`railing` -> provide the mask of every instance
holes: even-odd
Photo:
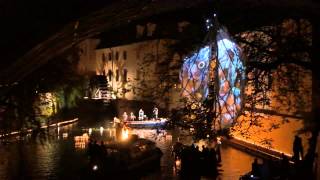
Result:
[[[6,138],[4,137],[14,136],[18,135],[22,133],[29,133],[33,131],[33,129],[26,129],[28,130],[18,131],[13,131],[8,133],[0,134],[0,138]],[[55,127],[59,126],[73,123],[79,120],[77,119],[79,118],[75,118],[75,119],[63,121],[56,123],[54,123],[48,126],[50,127]],[[42,129],[47,128],[49,127],[46,125],[39,127]]]
[[[281,160],[283,155],[287,157],[289,159],[291,159],[291,155],[274,149],[270,149],[265,147],[254,144],[250,142],[244,141],[240,139],[232,138],[231,139],[223,138],[223,142],[227,144],[236,148],[257,156],[265,159],[280,160]],[[294,162],[289,161],[292,163]]]

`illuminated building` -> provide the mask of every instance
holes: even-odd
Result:
[[[180,85],[178,79],[173,83],[162,79],[160,74],[167,73],[163,66],[173,66],[180,58],[176,53],[172,53],[168,47],[176,41],[170,39],[153,37],[157,28],[156,24],[148,23],[144,26],[140,25],[136,25],[136,35],[137,41],[117,46],[108,45],[104,45],[101,39],[87,39],[79,44],[80,52],[80,61],[78,65],[78,71],[82,74],[87,75],[90,77],[97,76],[105,78],[105,86],[97,85],[91,89],[91,99],[115,99],[138,100],[144,100],[156,102],[161,108],[165,107],[171,109],[178,106],[179,102],[178,97],[180,97]],[[181,30],[188,25],[187,22],[177,24],[177,29]],[[159,92],[169,87],[169,91],[165,93],[166,100],[164,100],[163,95],[159,96]],[[176,72],[168,72],[178,74],[178,68]],[[144,35],[146,38],[142,38]]]

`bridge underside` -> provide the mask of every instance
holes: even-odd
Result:
[[[85,17],[80,17],[78,20],[65,25],[61,30],[51,36],[47,36],[47,40],[40,43],[29,51],[10,66],[3,70],[0,74],[0,83],[8,85],[8,87],[15,82],[19,82],[35,70],[45,64],[51,59],[61,54],[83,40],[99,34],[103,32],[115,30],[120,27],[127,25],[138,20],[145,19],[152,16],[164,14],[179,10],[186,11],[190,11],[190,13],[202,13],[205,15],[212,11],[217,11],[220,21],[228,27],[231,33],[235,33],[261,26],[270,24],[274,24],[286,18],[304,18],[313,19],[319,16],[319,8],[318,4],[312,1],[296,1],[292,2],[288,0],[270,1],[256,1],[248,0],[236,1],[228,0],[217,3],[205,0],[188,1],[178,0],[173,1],[169,0],[154,1],[144,0],[137,1],[119,2],[95,12]],[[6,92],[6,88],[2,88],[0,92]]]

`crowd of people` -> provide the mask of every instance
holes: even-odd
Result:
[[[132,111],[129,116],[127,113],[128,112],[124,112],[122,116],[122,120],[125,121],[133,121],[137,120],[142,121],[148,119],[148,118],[143,110],[144,109],[140,109],[138,113],[138,119]],[[154,107],[152,111],[152,118],[154,119],[158,119],[159,111],[157,107]]]
[[[250,173],[243,176],[241,179],[268,179],[272,178],[285,179],[304,179],[302,178],[312,179],[312,163],[315,155],[308,151],[304,157],[304,154],[302,140],[299,136],[296,135],[293,144],[292,148],[293,154],[291,158],[283,153],[282,152],[281,156],[279,160],[265,159],[260,159],[264,162],[259,163],[257,158],[255,158],[252,164],[252,168]]]
[[[262,159],[262,163],[259,163],[257,158],[255,158],[252,164],[252,170],[250,174],[250,177],[253,179],[271,179],[274,177],[276,177],[282,179],[287,179],[288,177],[289,170],[290,166],[289,160],[283,153],[282,158],[280,161],[269,160],[267,159]],[[241,179],[245,179],[247,178],[243,178]]]
[[[89,139],[88,147],[87,152],[89,157],[91,161],[95,161],[100,159],[104,157],[107,157],[108,153],[105,145],[103,141],[99,142],[101,143],[99,145],[96,140]]]
[[[218,167],[221,160],[220,149],[218,145],[214,148],[209,148],[203,145],[200,150],[199,146],[195,146],[197,145],[193,144],[190,146],[182,145],[181,143],[177,143],[173,146],[173,150],[172,153],[174,157],[175,161],[180,161],[181,163],[180,162],[181,167],[175,167],[176,169],[180,168],[182,176],[183,174],[199,176],[203,175],[216,176],[218,173]],[[175,166],[177,166],[176,163]]]

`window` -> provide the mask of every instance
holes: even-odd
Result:
[[[109,82],[111,82],[112,78],[112,72],[109,68],[108,73]]]
[[[109,54],[109,61],[113,60],[112,59],[112,52],[109,52],[108,56]]]
[[[100,58],[102,58],[102,62],[105,63],[105,55],[106,54],[102,53],[102,57]]]
[[[125,51],[123,51],[123,59],[126,60],[127,58],[127,52]]]
[[[143,36],[145,28],[145,26],[140,25],[136,25],[136,38],[139,38]]]
[[[116,52],[115,59],[118,60],[119,58],[119,54],[120,53]]]
[[[150,37],[153,35],[156,29],[156,24],[152,23],[147,23],[147,36]]]
[[[127,69],[124,69],[123,72],[123,82],[127,82],[127,73],[128,73]]]
[[[116,72],[116,81],[119,81],[119,69],[117,69]]]

